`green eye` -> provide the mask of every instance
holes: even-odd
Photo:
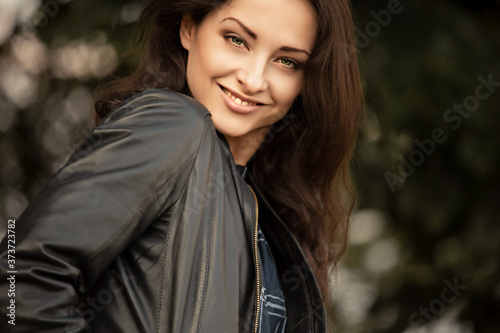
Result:
[[[230,37],[231,42],[236,45],[239,46],[243,44],[243,43],[242,39],[241,39],[237,37]]]
[[[280,63],[285,66],[287,67],[291,67],[295,65],[295,63],[289,59],[283,58],[281,60],[280,58]]]

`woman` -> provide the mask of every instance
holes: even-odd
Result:
[[[347,0],[285,0],[181,1],[153,0],[145,9],[141,18],[142,53],[139,66],[132,75],[108,84],[96,97],[96,127],[82,147],[46,185],[16,222],[16,324],[8,329],[28,332],[326,332],[326,304],[328,297],[328,272],[344,251],[348,218],[352,205],[352,189],[349,176],[349,163],[355,142],[361,105],[361,93],[356,56],[347,52],[354,43],[354,30]],[[7,239],[2,244],[2,275],[7,273]],[[4,300],[8,286],[2,285],[2,311],[7,311]]]

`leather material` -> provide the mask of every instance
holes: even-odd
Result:
[[[215,129],[208,111],[193,99],[166,89],[149,89],[124,101],[107,116],[62,168],[45,185],[16,222],[16,326],[9,325],[6,320],[9,285],[7,279],[7,237],[0,243],[0,291],[1,308],[0,332],[253,332],[256,306],[254,248],[256,204],[251,190],[235,164],[226,140]],[[261,195],[259,195],[259,220],[275,256],[289,314],[287,332],[326,332],[326,316],[315,278],[298,244]]]

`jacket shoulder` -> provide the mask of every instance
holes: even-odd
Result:
[[[100,126],[108,127],[115,123],[120,123],[120,125],[126,125],[130,120],[130,125],[139,126],[160,126],[176,122],[183,123],[190,123],[194,125],[203,123],[211,116],[208,110],[201,104],[192,98],[188,96],[175,92],[167,88],[150,88],[127,99],[114,108],[101,122]]]

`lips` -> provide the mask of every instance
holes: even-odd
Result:
[[[233,112],[241,114],[251,114],[259,110],[268,104],[262,103],[258,100],[247,98],[238,93],[223,86],[219,84],[220,92],[221,96],[227,108]]]
[[[237,97],[230,92],[230,91],[223,87],[222,88],[224,92],[232,101],[241,106],[255,106],[259,103],[250,102],[246,100],[243,100],[238,97]]]
[[[263,105],[266,103],[261,103],[260,101],[248,98],[246,98],[236,92],[232,90],[230,90],[225,87],[221,85],[218,86],[222,89],[226,96],[227,96],[236,104],[240,106],[258,106]]]

